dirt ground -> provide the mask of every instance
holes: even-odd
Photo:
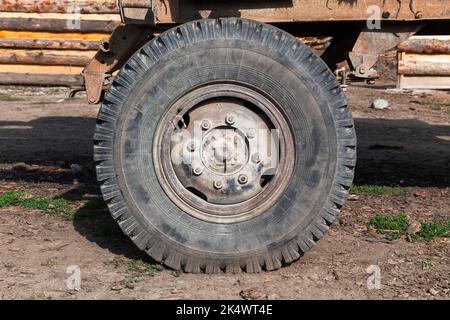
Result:
[[[440,238],[429,242],[422,240],[409,242],[403,237],[392,242],[368,230],[367,223],[376,213],[392,214],[407,213],[413,220],[424,221],[450,217],[450,92],[400,92],[377,85],[369,87],[360,85],[348,87],[348,96],[355,118],[359,142],[359,161],[355,182],[360,185],[397,186],[402,192],[388,195],[352,194],[341,215],[327,236],[297,262],[276,272],[256,274],[222,275],[201,275],[181,274],[161,268],[136,249],[132,243],[120,235],[97,232],[96,224],[102,221],[87,215],[77,219],[64,219],[48,210],[37,210],[14,206],[0,207],[0,299],[240,299],[244,296],[252,298],[289,299],[450,299],[450,238]],[[94,178],[92,156],[92,138],[98,106],[87,106],[82,96],[72,99],[64,99],[67,92],[61,89],[23,88],[1,87],[0,95],[0,194],[13,191],[26,192],[36,197],[54,197],[70,200],[78,215],[94,200],[99,201],[99,190]],[[67,268],[73,265],[81,267],[81,290],[68,290],[66,286]],[[372,265],[380,266],[381,288],[369,291],[367,269]],[[375,98],[385,98],[392,104],[389,110],[373,110],[368,107]]]

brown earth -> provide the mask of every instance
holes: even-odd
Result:
[[[280,299],[450,299],[450,239],[408,242],[403,238],[391,242],[366,230],[366,222],[377,213],[394,214],[404,212],[420,222],[450,216],[450,96],[448,92],[402,93],[379,86],[361,86],[349,86],[348,96],[355,118],[359,141],[359,161],[356,177],[357,184],[404,187],[406,192],[389,196],[353,195],[328,235],[299,261],[276,272],[256,274],[222,275],[202,275],[180,274],[165,269],[152,276],[145,274],[145,269],[133,268],[133,261],[143,259],[146,266],[154,263],[121,236],[100,236],[94,230],[92,221],[88,219],[69,221],[45,212],[14,207],[0,208],[0,299],[239,299],[244,296]],[[88,200],[98,198],[99,193],[92,167],[92,136],[98,107],[87,105],[82,98],[65,99],[63,89],[23,88],[4,88],[0,89],[0,194],[9,191],[26,191],[35,196],[54,196],[76,201],[80,211]],[[81,291],[71,291],[66,288],[67,266],[79,265],[82,273]],[[381,270],[381,290],[369,290],[367,286],[367,267],[377,264]],[[373,100],[382,97],[391,103],[390,110],[380,111],[367,108]],[[81,173],[70,169],[72,164],[82,165]]]

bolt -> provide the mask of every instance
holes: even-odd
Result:
[[[214,188],[218,190],[222,189],[223,188],[223,184],[222,181],[217,180],[217,181],[214,182]]]
[[[253,154],[251,159],[253,160],[251,161],[257,164],[261,162],[261,157],[259,153],[254,153],[256,154]]]
[[[193,171],[193,172],[195,176],[199,176],[202,175],[203,172],[203,168],[201,167],[195,167]]]
[[[385,19],[388,19],[390,16],[390,12],[386,11],[382,13],[382,17]]]
[[[366,71],[365,67],[361,66],[359,71],[360,71],[361,74],[365,74],[366,72]]]
[[[422,19],[423,17],[423,13],[420,11],[419,11],[415,14],[415,18],[418,19]]]
[[[228,115],[226,118],[226,122],[228,125],[232,125],[235,124],[236,120],[234,116],[235,115]]]
[[[188,151],[193,152],[196,150],[196,143],[193,141],[191,141],[187,146]]]
[[[254,129],[250,129],[247,133],[247,137],[250,139],[252,139],[256,137],[256,130]]]
[[[244,185],[245,184],[249,183],[248,182],[248,177],[245,175],[240,175],[238,178],[239,183]]]
[[[211,122],[208,120],[203,120],[201,125],[202,129],[206,131],[210,129],[211,127]]]

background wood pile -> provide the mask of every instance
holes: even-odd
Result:
[[[450,36],[415,36],[400,45],[398,49],[398,64],[397,87],[401,89],[450,89]]]
[[[82,84],[82,78],[80,74],[86,64],[94,55],[101,40],[108,39],[110,34],[120,22],[120,17],[115,0],[1,0],[0,5],[0,84],[32,84],[65,85],[75,86]]]

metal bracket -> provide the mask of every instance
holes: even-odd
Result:
[[[122,22],[126,24],[133,24],[150,25],[154,26],[156,23],[156,19],[154,13],[152,0],[119,0],[120,14],[121,12]]]
[[[360,34],[348,56],[348,61],[353,71],[355,77],[367,79],[373,79],[378,77],[378,73],[373,68],[377,62],[380,54],[394,48],[401,43],[409,38],[421,29],[424,25],[395,25],[386,25],[380,30],[372,30],[365,28]]]
[[[103,41],[99,46],[98,52],[85,68],[83,72],[87,94],[88,102],[92,104],[96,104],[100,102],[104,86],[106,85],[114,72],[120,69],[123,65],[149,38],[152,33],[153,28],[149,26],[129,25],[120,25],[113,33],[109,40]]]

